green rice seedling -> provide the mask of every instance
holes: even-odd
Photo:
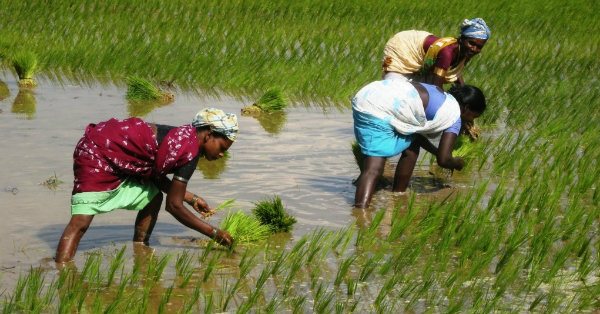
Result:
[[[272,87],[267,90],[253,105],[242,108],[242,114],[249,115],[264,112],[269,112],[280,111],[284,109],[288,106],[289,99],[288,98],[280,87]]]
[[[326,288],[323,287],[322,283],[320,283],[316,290],[314,298],[314,302],[313,311],[318,314],[322,314],[331,313],[333,309],[331,308],[331,304],[335,295],[335,291],[325,292]]]
[[[186,249],[180,254],[178,255],[175,266],[176,273],[177,277],[181,279],[180,283],[179,288],[185,288],[191,279],[194,272],[194,267],[192,264],[192,257]]]
[[[214,297],[213,292],[210,292],[203,295],[204,297],[204,313],[213,313],[214,311],[215,306],[214,301]]]
[[[349,226],[337,231],[334,238],[331,242],[331,249],[339,255],[344,255],[345,252],[350,242],[355,234],[355,223]],[[338,250],[339,247],[339,252]]]
[[[33,52],[29,51],[21,51],[12,56],[12,64],[18,76],[19,80],[18,84],[20,88],[32,88],[37,86],[37,82],[33,78],[36,72],[37,62],[38,64],[37,56]]]
[[[230,233],[230,234],[235,241],[239,243],[250,243],[264,240],[270,235],[270,227],[266,225],[261,224],[259,220],[253,216],[245,214],[242,210],[234,212],[229,212],[224,219],[220,228]]]
[[[273,233],[282,232],[290,232],[296,222],[296,219],[285,211],[284,207],[281,200],[277,195],[272,198],[255,203],[255,207],[252,211],[255,217],[259,220],[261,224],[269,227]]]
[[[384,256],[383,253],[379,252],[375,254],[370,256],[369,258],[365,260],[363,264],[361,265],[358,277],[358,281],[365,282],[371,275],[375,270]],[[391,266],[391,264],[388,265]]]
[[[100,253],[92,253],[86,260],[85,265],[84,263],[84,268],[80,276],[80,280],[87,280],[93,286],[100,286],[103,280],[102,278],[102,274],[100,271],[102,256]]]
[[[119,252],[117,254],[111,261],[107,276],[107,287],[110,287],[114,278],[114,276],[118,268],[122,266],[124,258],[125,249],[124,245]]]
[[[193,291],[190,298],[186,298],[181,308],[181,313],[188,314],[193,312],[193,306],[197,304],[200,297],[201,291],[200,292],[201,286],[197,284]]]
[[[357,258],[357,256],[349,256],[348,258],[344,259],[340,265],[338,265],[338,267],[336,277],[334,281],[334,286],[339,286],[342,282],[347,274],[351,266]]]
[[[347,295],[348,297],[352,297],[355,295],[357,287],[358,287],[358,280],[357,278],[353,278],[349,277],[345,279],[345,282],[347,291]]]
[[[215,210],[217,211],[220,210],[231,209],[235,208],[235,199],[230,199],[221,203],[217,206],[212,209]]]
[[[283,301],[279,298],[275,296],[274,298],[273,296],[265,308],[264,312],[268,314],[273,314],[279,312],[277,311],[281,305]]]
[[[207,243],[207,245],[202,253],[199,257],[198,260],[200,265],[204,264],[210,253],[211,252],[215,242],[211,241]]]
[[[409,201],[407,205],[407,212],[401,216],[399,213],[401,209],[401,205],[396,207],[393,212],[392,225],[391,230],[387,238],[388,241],[393,241],[400,238],[404,233],[409,226],[411,225],[418,214],[418,210],[414,207],[416,196],[415,192],[411,192]]]
[[[151,256],[147,266],[146,279],[150,280],[151,282],[156,283],[160,280],[165,269],[169,261],[172,257],[172,255],[166,254],[159,257],[153,255]]]
[[[165,307],[166,305],[169,301],[171,297],[172,292],[174,288],[172,284],[169,288],[167,288],[165,292],[163,292],[160,302],[158,306],[158,313],[164,313]]]
[[[205,269],[204,272],[202,280],[203,282],[207,282],[218,261],[221,257],[221,252],[215,252],[211,257],[207,264]]]
[[[290,255],[286,252],[282,250],[277,252],[278,253],[275,259],[272,263],[272,271],[271,275],[275,276],[276,275],[278,274],[281,268]]]
[[[312,265],[308,266],[310,283],[310,290],[314,290],[321,281],[322,277],[322,270],[323,266],[322,263],[315,263]]]
[[[290,302],[292,306],[292,313],[294,314],[298,314],[305,313],[305,305],[307,301],[307,297],[305,296],[298,296],[293,298],[292,298],[291,302]]]
[[[134,101],[155,100],[159,100],[165,102],[172,102],[174,99],[174,95],[169,93],[162,92],[151,83],[147,80],[139,77],[132,76],[127,79],[127,88],[126,99]]]

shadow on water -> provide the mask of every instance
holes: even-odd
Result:
[[[134,228],[134,219],[130,224],[116,225],[95,225],[93,223],[82,238],[77,251],[79,252],[108,246],[116,242],[125,243],[132,240]],[[39,240],[46,243],[51,248],[55,249],[66,225],[68,221],[65,221],[65,224],[58,224],[44,225],[39,228],[36,235]],[[190,230],[183,225],[157,222],[150,239],[150,245],[158,244],[160,236],[164,236],[171,237]]]
[[[33,90],[24,89],[20,89],[18,93],[13,102],[11,112],[17,114],[20,118],[24,118],[28,120],[33,120],[36,112],[36,101]]]

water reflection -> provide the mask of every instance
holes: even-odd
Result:
[[[197,165],[196,169],[201,171],[203,173],[204,179],[218,179],[220,174],[225,170],[227,161],[230,157],[229,152],[226,151],[224,157],[220,158],[216,160],[210,161],[204,158],[200,158]]]
[[[10,96],[10,92],[7,85],[1,80],[0,81],[0,101],[1,101],[9,97]]]
[[[20,89],[17,95],[14,100],[12,107],[11,112],[20,115],[24,115],[27,120],[33,119],[36,112],[36,100],[34,96],[34,92],[29,89]]]
[[[159,107],[166,106],[174,102],[173,98],[166,100],[141,100],[143,101],[128,100],[127,110],[129,117],[144,117],[155,109]]]
[[[262,128],[269,134],[279,134],[281,131],[287,120],[287,113],[283,111],[277,111],[273,112],[266,113],[268,112],[256,113],[242,113],[243,116],[251,116],[257,119]]]

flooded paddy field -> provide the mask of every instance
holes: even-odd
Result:
[[[596,110],[600,93],[596,14],[599,3],[465,1],[459,6],[413,2],[389,2],[373,5],[372,1],[335,2],[187,1],[105,1],[59,2],[2,1],[0,36],[0,161],[0,231],[0,308],[3,313],[370,313],[597,313],[600,306],[600,136],[600,111]],[[166,212],[161,212],[149,248],[132,244],[134,213],[119,211],[96,217],[81,243],[73,264],[57,268],[52,259],[59,237],[69,217],[73,148],[88,123],[139,115],[148,121],[175,125],[186,124],[201,107],[211,106],[236,113],[277,84],[293,101],[283,114],[240,117],[240,136],[227,157],[214,162],[201,162],[188,187],[214,205],[233,198],[238,209],[249,211],[256,202],[278,194],[289,213],[298,219],[291,233],[278,234],[256,245],[239,245],[231,252],[210,245],[206,238],[182,226]],[[444,36],[458,36],[461,20],[482,16],[493,32],[481,55],[471,60],[464,74],[467,82],[483,89],[489,106],[477,123],[484,131],[468,156],[467,168],[451,174],[431,165],[430,155],[424,152],[411,180],[411,193],[395,194],[388,190],[397,158],[389,161],[371,210],[355,211],[352,205],[358,168],[351,153],[352,121],[348,97],[366,83],[380,77],[382,47],[391,36],[401,30],[420,29]],[[168,105],[140,105],[125,101],[125,81],[130,73],[155,82],[174,82],[175,101]],[[38,56],[37,89],[18,89],[11,62],[24,51]],[[222,212],[208,220],[218,226],[226,214]]]
[[[175,125],[190,123],[191,118],[201,108],[211,106],[238,114],[240,127],[239,138],[229,151],[229,158],[212,162],[202,161],[187,188],[203,197],[213,206],[232,198],[238,208],[248,210],[257,202],[275,195],[280,196],[288,212],[297,218],[298,222],[289,238],[296,239],[321,227],[334,230],[348,226],[356,219],[367,224],[374,213],[353,210],[354,187],[352,182],[358,175],[358,169],[350,149],[353,138],[351,111],[327,110],[300,106],[289,108],[275,129],[263,127],[258,119],[239,115],[241,107],[248,105],[252,100],[176,92],[176,102],[160,107],[142,109],[146,121]],[[59,238],[70,216],[70,200],[72,185],[72,155],[74,147],[88,123],[99,122],[112,117],[125,118],[141,112],[124,99],[125,87],[97,84],[59,83],[42,79],[39,87],[31,91],[19,91],[14,77],[6,71],[0,78],[7,86],[8,94],[0,103],[0,144],[3,162],[0,171],[0,201],[2,209],[0,228],[4,233],[1,249],[0,266],[3,271],[2,287],[13,287],[18,273],[40,264],[50,267]],[[76,264],[81,264],[88,251],[129,245],[133,232],[134,213],[121,210],[95,217],[91,227],[82,240],[76,258]],[[185,249],[194,249],[194,242],[205,237],[181,225],[169,214],[163,211],[160,215],[150,243],[158,253],[175,253]],[[441,195],[463,184],[445,178],[434,179],[424,165],[422,170],[417,169],[414,181],[416,192]],[[405,200],[407,196],[391,194],[388,186],[375,195],[373,208],[388,206],[391,200]],[[210,224],[219,225],[222,214],[209,218]],[[393,160],[386,171],[386,177],[393,178]],[[42,183],[53,178],[58,184],[49,187]]]

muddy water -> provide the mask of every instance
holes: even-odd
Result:
[[[58,83],[40,79],[38,87],[31,92],[19,92],[15,77],[5,71],[0,76],[0,111],[0,147],[2,163],[0,169],[0,228],[2,235],[0,242],[0,257],[1,287],[11,286],[19,272],[40,264],[52,267],[52,258],[60,235],[70,216],[70,193],[72,186],[72,152],[86,125],[113,117],[125,118],[133,114],[141,115],[147,121],[173,125],[187,124],[200,108],[210,106],[237,113],[248,103],[228,97],[215,97],[175,91],[176,99],[170,105],[153,108],[139,108],[127,103],[124,88],[97,84]],[[353,138],[351,112],[333,110],[325,112],[319,108],[294,107],[287,110],[287,114],[269,119],[239,116],[240,138],[231,148],[227,160],[216,162],[214,167],[197,170],[187,188],[205,198],[213,206],[233,198],[239,208],[249,210],[255,202],[276,194],[281,197],[286,208],[298,221],[292,233],[292,240],[312,231],[318,227],[335,228],[344,227],[357,218],[361,221],[368,221],[372,213],[352,210],[355,189],[351,182],[359,174],[350,149]],[[128,245],[132,236],[135,213],[120,210],[95,217],[91,227],[80,243],[75,263],[83,261],[85,253],[94,249]],[[180,239],[194,239],[201,236],[181,225],[166,212],[161,212],[150,245],[160,252],[190,248],[190,241]],[[457,183],[456,178],[434,178],[429,172],[427,165],[415,171],[412,188],[424,197],[445,195],[464,183]],[[373,205],[377,208],[404,201],[407,196],[390,194],[388,186],[375,195]],[[41,184],[54,175],[64,182],[53,189]],[[210,223],[219,225],[221,216],[210,217]],[[385,175],[391,179],[394,166],[390,164]]]

